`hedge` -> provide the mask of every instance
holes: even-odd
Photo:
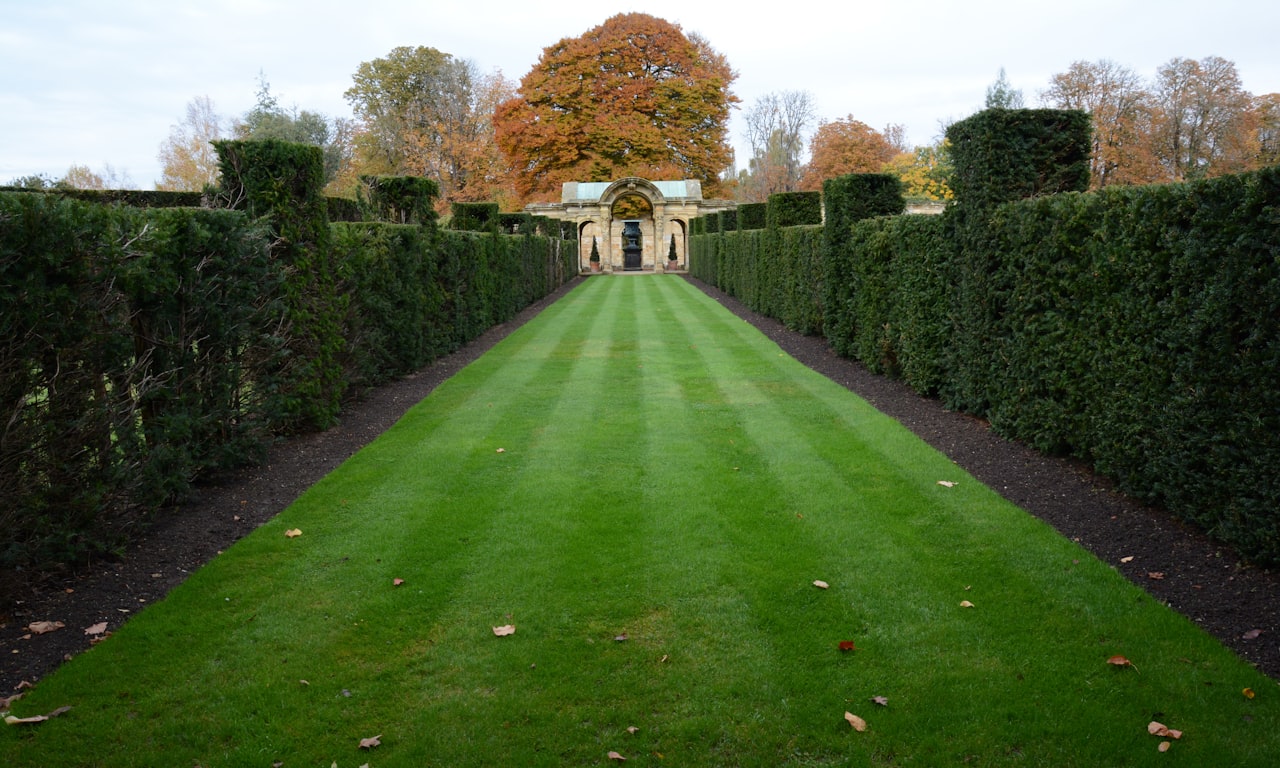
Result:
[[[558,238],[446,232],[431,226],[326,222],[327,203],[313,183],[311,149],[274,142],[234,142],[221,145],[226,186],[217,199],[238,201],[243,210],[181,208],[149,209],[91,203],[56,193],[0,193],[0,395],[6,427],[0,442],[0,604],[8,600],[26,575],[121,548],[131,535],[211,471],[257,461],[280,432],[314,427],[337,406],[333,397],[350,386],[368,386],[414,370],[499,324],[576,274],[576,244]]]

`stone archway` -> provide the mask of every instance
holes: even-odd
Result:
[[[589,255],[594,241],[599,251],[603,272],[626,270],[622,229],[625,221],[638,221],[641,232],[640,271],[664,271],[668,263],[667,258],[671,236],[676,237],[678,264],[687,264],[688,223],[692,218],[737,206],[730,200],[702,200],[700,182],[693,180],[656,182],[636,177],[631,177],[612,182],[569,182],[562,186],[562,203],[538,203],[527,205],[525,211],[553,219],[574,221],[579,235],[580,270],[590,271]],[[618,204],[629,198],[638,198],[650,212],[648,216],[631,216],[628,211],[617,209]]]

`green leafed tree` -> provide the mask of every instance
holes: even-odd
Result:
[[[736,76],[725,58],[697,33],[685,34],[678,25],[643,13],[617,14],[577,38],[566,38],[546,48],[536,66],[522,80],[516,96],[500,105],[494,119],[498,144],[512,165],[517,192],[522,199],[555,199],[563,181],[604,181],[633,175],[657,179],[686,178],[702,180],[704,192],[717,195],[721,186],[720,174],[731,162],[732,150],[727,140],[730,109],[737,100],[730,88]]]
[[[513,92],[501,74],[482,75],[473,62],[456,58],[432,47],[396,47],[385,57],[361,64],[353,78],[355,84],[345,93],[362,125],[355,142],[361,173],[421,176],[435,181],[440,191],[438,206],[445,211],[453,201],[502,200],[507,194],[505,168],[495,142],[492,117],[497,104]]]
[[[256,104],[234,125],[233,132],[237,139],[258,140],[273,139],[295,143],[308,144],[321,147],[324,160],[324,179],[326,183],[332,182],[352,161],[353,126],[349,120],[338,118],[332,120],[320,113],[294,108],[284,109],[271,91],[269,83],[260,75]]]

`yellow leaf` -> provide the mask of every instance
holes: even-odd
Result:
[[[1250,688],[1244,688],[1242,692],[1245,697],[1249,699],[1254,699],[1255,695],[1254,691]]]
[[[973,608],[974,604],[969,601],[965,600],[960,603],[960,606],[964,608]]]
[[[302,535],[302,530],[295,528],[286,531],[284,535],[289,538],[294,538]]]

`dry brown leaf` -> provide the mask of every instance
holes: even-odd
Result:
[[[103,621],[89,627],[84,630],[84,634],[89,635],[99,635],[105,632],[107,628],[107,622]]]
[[[822,580],[815,580],[813,583],[814,586],[823,589],[829,589],[829,584]]]
[[[1116,655],[1107,659],[1107,663],[1113,665],[1123,667],[1133,667],[1136,671],[1136,668],[1131,661],[1122,655]]]
[[[626,758],[619,753],[615,751],[609,751],[607,754],[608,759],[621,762],[626,761]]]
[[[1249,640],[1257,639],[1263,632],[1261,629],[1256,629],[1256,628],[1245,632],[1242,636],[1242,639]]]
[[[624,642],[628,640],[628,636],[625,632],[615,636],[614,640],[617,642]]]
[[[1148,577],[1153,580],[1162,580],[1165,578],[1165,574],[1162,572],[1148,572]]]
[[[380,746],[380,742],[381,734],[373,737],[360,739],[359,748],[362,749],[370,749],[374,747]]]
[[[874,696],[870,698],[870,701],[880,706],[887,707],[888,705],[888,701],[887,697],[881,696]]]
[[[42,634],[54,631],[65,626],[64,622],[56,621],[37,621],[29,624],[26,628],[34,634]]]
[[[1148,730],[1149,734],[1158,736],[1171,738],[1175,740],[1180,739],[1183,734],[1181,731],[1169,728],[1163,724],[1156,721],[1151,721],[1148,726]]]
[[[284,535],[289,538],[294,538],[302,535],[302,531],[296,528],[287,530]]]
[[[505,453],[505,448],[498,448],[497,450],[496,448],[496,453]]]
[[[399,586],[403,584],[404,583],[404,579],[398,578],[394,578],[393,581],[393,586]]]
[[[1171,746],[1171,742],[1167,741],[1162,741],[1158,746],[1158,751],[1162,753],[1169,750]]]
[[[847,652],[856,650],[856,646],[854,641],[844,640],[846,641],[840,641],[838,645],[839,650],[843,652]]]
[[[1120,560],[1121,563],[1128,563],[1134,560],[1134,556],[1125,556],[1127,557],[1122,557]]]
[[[496,637],[508,636],[514,634],[516,630],[514,625],[505,625],[497,627],[493,627],[493,632]]]
[[[964,608],[971,608],[975,607],[974,604],[967,600],[961,601],[960,606]]]
[[[958,483],[951,481],[941,480],[936,482],[939,485],[948,488],[954,487]]]
[[[52,711],[47,714],[23,718],[19,718],[11,715],[4,718],[7,725],[28,724],[32,724],[46,721],[63,714],[70,710],[71,706],[63,706]]]
[[[867,722],[860,717],[849,712],[845,712],[844,717],[846,720],[855,731],[864,732],[867,730]]]
[[[1248,699],[1253,699],[1255,696],[1255,692],[1250,688],[1243,688],[1242,694]]]
[[[635,726],[630,726],[626,729],[628,733],[633,734],[633,735],[639,731],[639,728]]]

